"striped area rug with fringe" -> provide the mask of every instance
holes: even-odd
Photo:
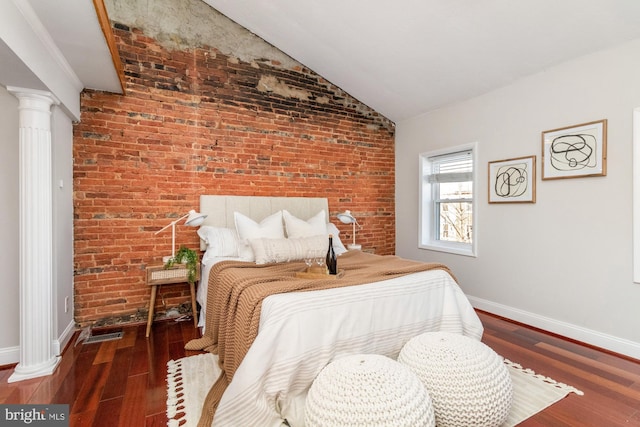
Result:
[[[208,353],[187,357],[174,361],[168,361],[167,388],[168,393],[167,404],[168,427],[195,427],[199,420],[204,400],[210,388],[221,372],[217,362],[217,356]],[[505,363],[509,370],[513,385],[513,402],[509,416],[502,427],[512,427],[553,404],[573,392],[578,395],[583,395],[581,391],[571,386],[557,382],[547,377],[539,375],[530,369],[526,369],[518,364],[505,359]]]

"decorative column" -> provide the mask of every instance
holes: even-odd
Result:
[[[51,106],[59,104],[57,98],[49,92],[11,87],[7,87],[8,91],[19,99],[19,219],[20,343],[20,360],[8,382],[13,382],[52,374],[61,359],[52,352],[53,332],[53,242],[52,165]]]

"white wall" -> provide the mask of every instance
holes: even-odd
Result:
[[[398,123],[396,137],[396,158],[397,254],[411,259],[444,262],[453,269],[462,287],[477,307],[640,359],[640,285],[632,282],[632,110],[640,105],[640,43],[639,39],[619,47],[573,60],[474,99]],[[422,152],[474,142],[479,142],[479,181],[476,189],[478,218],[474,233],[478,243],[478,256],[474,258],[418,249],[418,155]],[[541,131],[608,118],[608,176],[544,181],[540,179]],[[537,155],[537,202],[533,204],[487,204],[487,162],[528,155]]]
[[[0,282],[0,295],[2,299],[2,306],[0,310],[0,322],[2,326],[0,334],[0,365],[17,361],[19,356],[19,257],[19,231],[18,227],[19,215],[18,161],[19,155],[18,100],[0,85],[0,150],[2,154],[0,158],[0,201],[0,256],[2,260],[3,270]]]
[[[53,272],[54,332],[53,330],[55,352],[60,353],[75,330],[75,323],[73,317],[73,159],[72,155],[73,133],[73,125],[71,119],[56,105],[52,110],[52,159],[53,187],[52,191],[53,211]],[[65,312],[65,297],[67,301]]]

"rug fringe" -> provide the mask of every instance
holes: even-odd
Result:
[[[183,365],[181,360],[176,361],[170,360],[167,364],[167,410],[166,412],[168,420],[167,427],[179,427],[180,422],[186,417],[184,395]]]
[[[546,383],[559,389],[574,393],[581,396],[585,394],[582,391],[574,387],[554,380],[550,378],[543,375],[537,374],[532,370],[528,368],[523,368],[520,364],[513,362],[508,359],[504,358],[504,363],[508,366],[521,372],[543,381]]]

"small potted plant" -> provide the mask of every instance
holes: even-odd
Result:
[[[194,284],[197,276],[197,272],[198,254],[193,250],[183,246],[182,245],[173,258],[171,258],[165,263],[164,268],[167,269],[171,267],[176,264],[185,264],[187,268],[188,274],[187,280],[190,284]]]

